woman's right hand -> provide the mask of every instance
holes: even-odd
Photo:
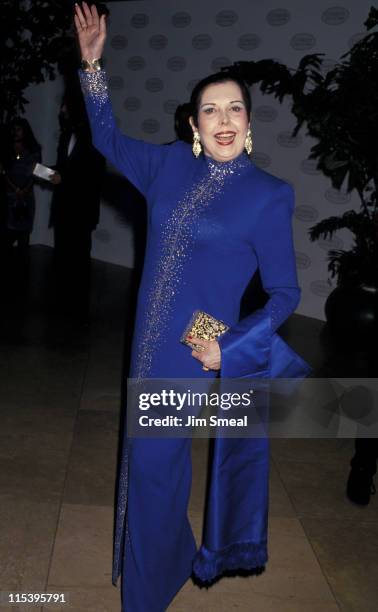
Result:
[[[106,15],[99,16],[95,5],[88,6],[86,2],[82,2],[82,8],[77,3],[75,6],[75,13],[74,18],[81,54],[82,59],[90,61],[101,58],[106,38]]]

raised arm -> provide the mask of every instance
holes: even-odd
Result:
[[[142,194],[146,195],[149,186],[157,172],[165,152],[165,145],[155,145],[131,138],[121,133],[115,120],[110,99],[105,71],[101,69],[95,69],[96,61],[101,59],[106,38],[106,15],[99,16],[95,5],[89,7],[84,1],[81,7],[76,3],[74,19],[82,60],[88,63],[85,69],[78,70],[91,128],[93,144],[123,175],[127,177]]]
[[[260,275],[264,289],[270,296],[265,306],[235,324],[218,340],[221,350],[221,368],[223,377],[238,377],[253,373],[265,372],[270,368],[273,336],[278,328],[295,309],[299,302],[300,292],[297,280],[291,221],[294,204],[294,196],[292,188],[288,185],[283,185],[277,191],[271,202],[262,209],[257,224],[253,245],[258,261]]]

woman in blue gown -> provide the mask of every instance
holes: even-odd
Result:
[[[194,137],[194,146],[178,141],[170,145],[155,145],[127,137],[116,126],[109,97],[105,71],[91,60],[100,58],[106,36],[105,17],[99,19],[96,7],[76,6],[75,22],[84,63],[80,75],[95,147],[146,197],[148,212],[148,230],[144,268],[138,296],[136,321],[133,340],[130,377],[136,379],[163,378],[198,378],[262,376],[303,376],[307,366],[274,332],[297,306],[300,294],[297,282],[291,225],[293,194],[291,186],[256,167],[245,150],[251,147],[249,93],[244,84],[222,74],[205,80],[192,92],[193,114],[190,120]],[[226,571],[261,567],[267,562],[267,531],[269,463],[267,439],[216,439],[203,542],[198,552],[187,514],[191,482],[190,438],[129,438],[125,435],[119,478],[113,568],[113,583],[122,572],[122,608],[128,612],[163,612],[192,573],[201,581],[209,582]],[[215,342],[202,341],[203,351],[192,351],[178,340],[195,309],[203,310],[228,323],[231,328]],[[269,299],[264,308],[239,321],[240,300],[257,267]]]

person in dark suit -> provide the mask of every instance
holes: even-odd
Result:
[[[33,171],[36,163],[41,161],[41,147],[34,135],[30,125],[26,119],[21,117],[16,117],[9,123],[5,137],[4,149],[1,154],[1,170],[3,177],[3,198],[4,203],[2,213],[3,227],[5,231],[4,240],[9,250],[17,242],[17,249],[24,259],[27,255],[30,237],[33,228],[35,212],[34,178]]]
[[[99,221],[101,189],[105,171],[105,159],[92,145],[91,136],[81,95],[73,88],[67,90],[63,98],[59,118],[61,130],[57,153],[56,172],[52,179],[54,190],[52,199],[50,225],[54,228],[54,257],[57,283],[56,287],[59,304],[64,306],[65,311],[76,313],[80,319],[89,320],[90,285],[92,233],[95,229]]]

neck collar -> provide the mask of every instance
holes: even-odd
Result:
[[[220,161],[216,160],[209,156],[205,156],[206,163],[209,171],[211,175],[215,176],[219,176],[232,175],[238,173],[243,170],[251,167],[252,163],[246,152],[243,150],[241,154],[235,158],[227,161]]]

